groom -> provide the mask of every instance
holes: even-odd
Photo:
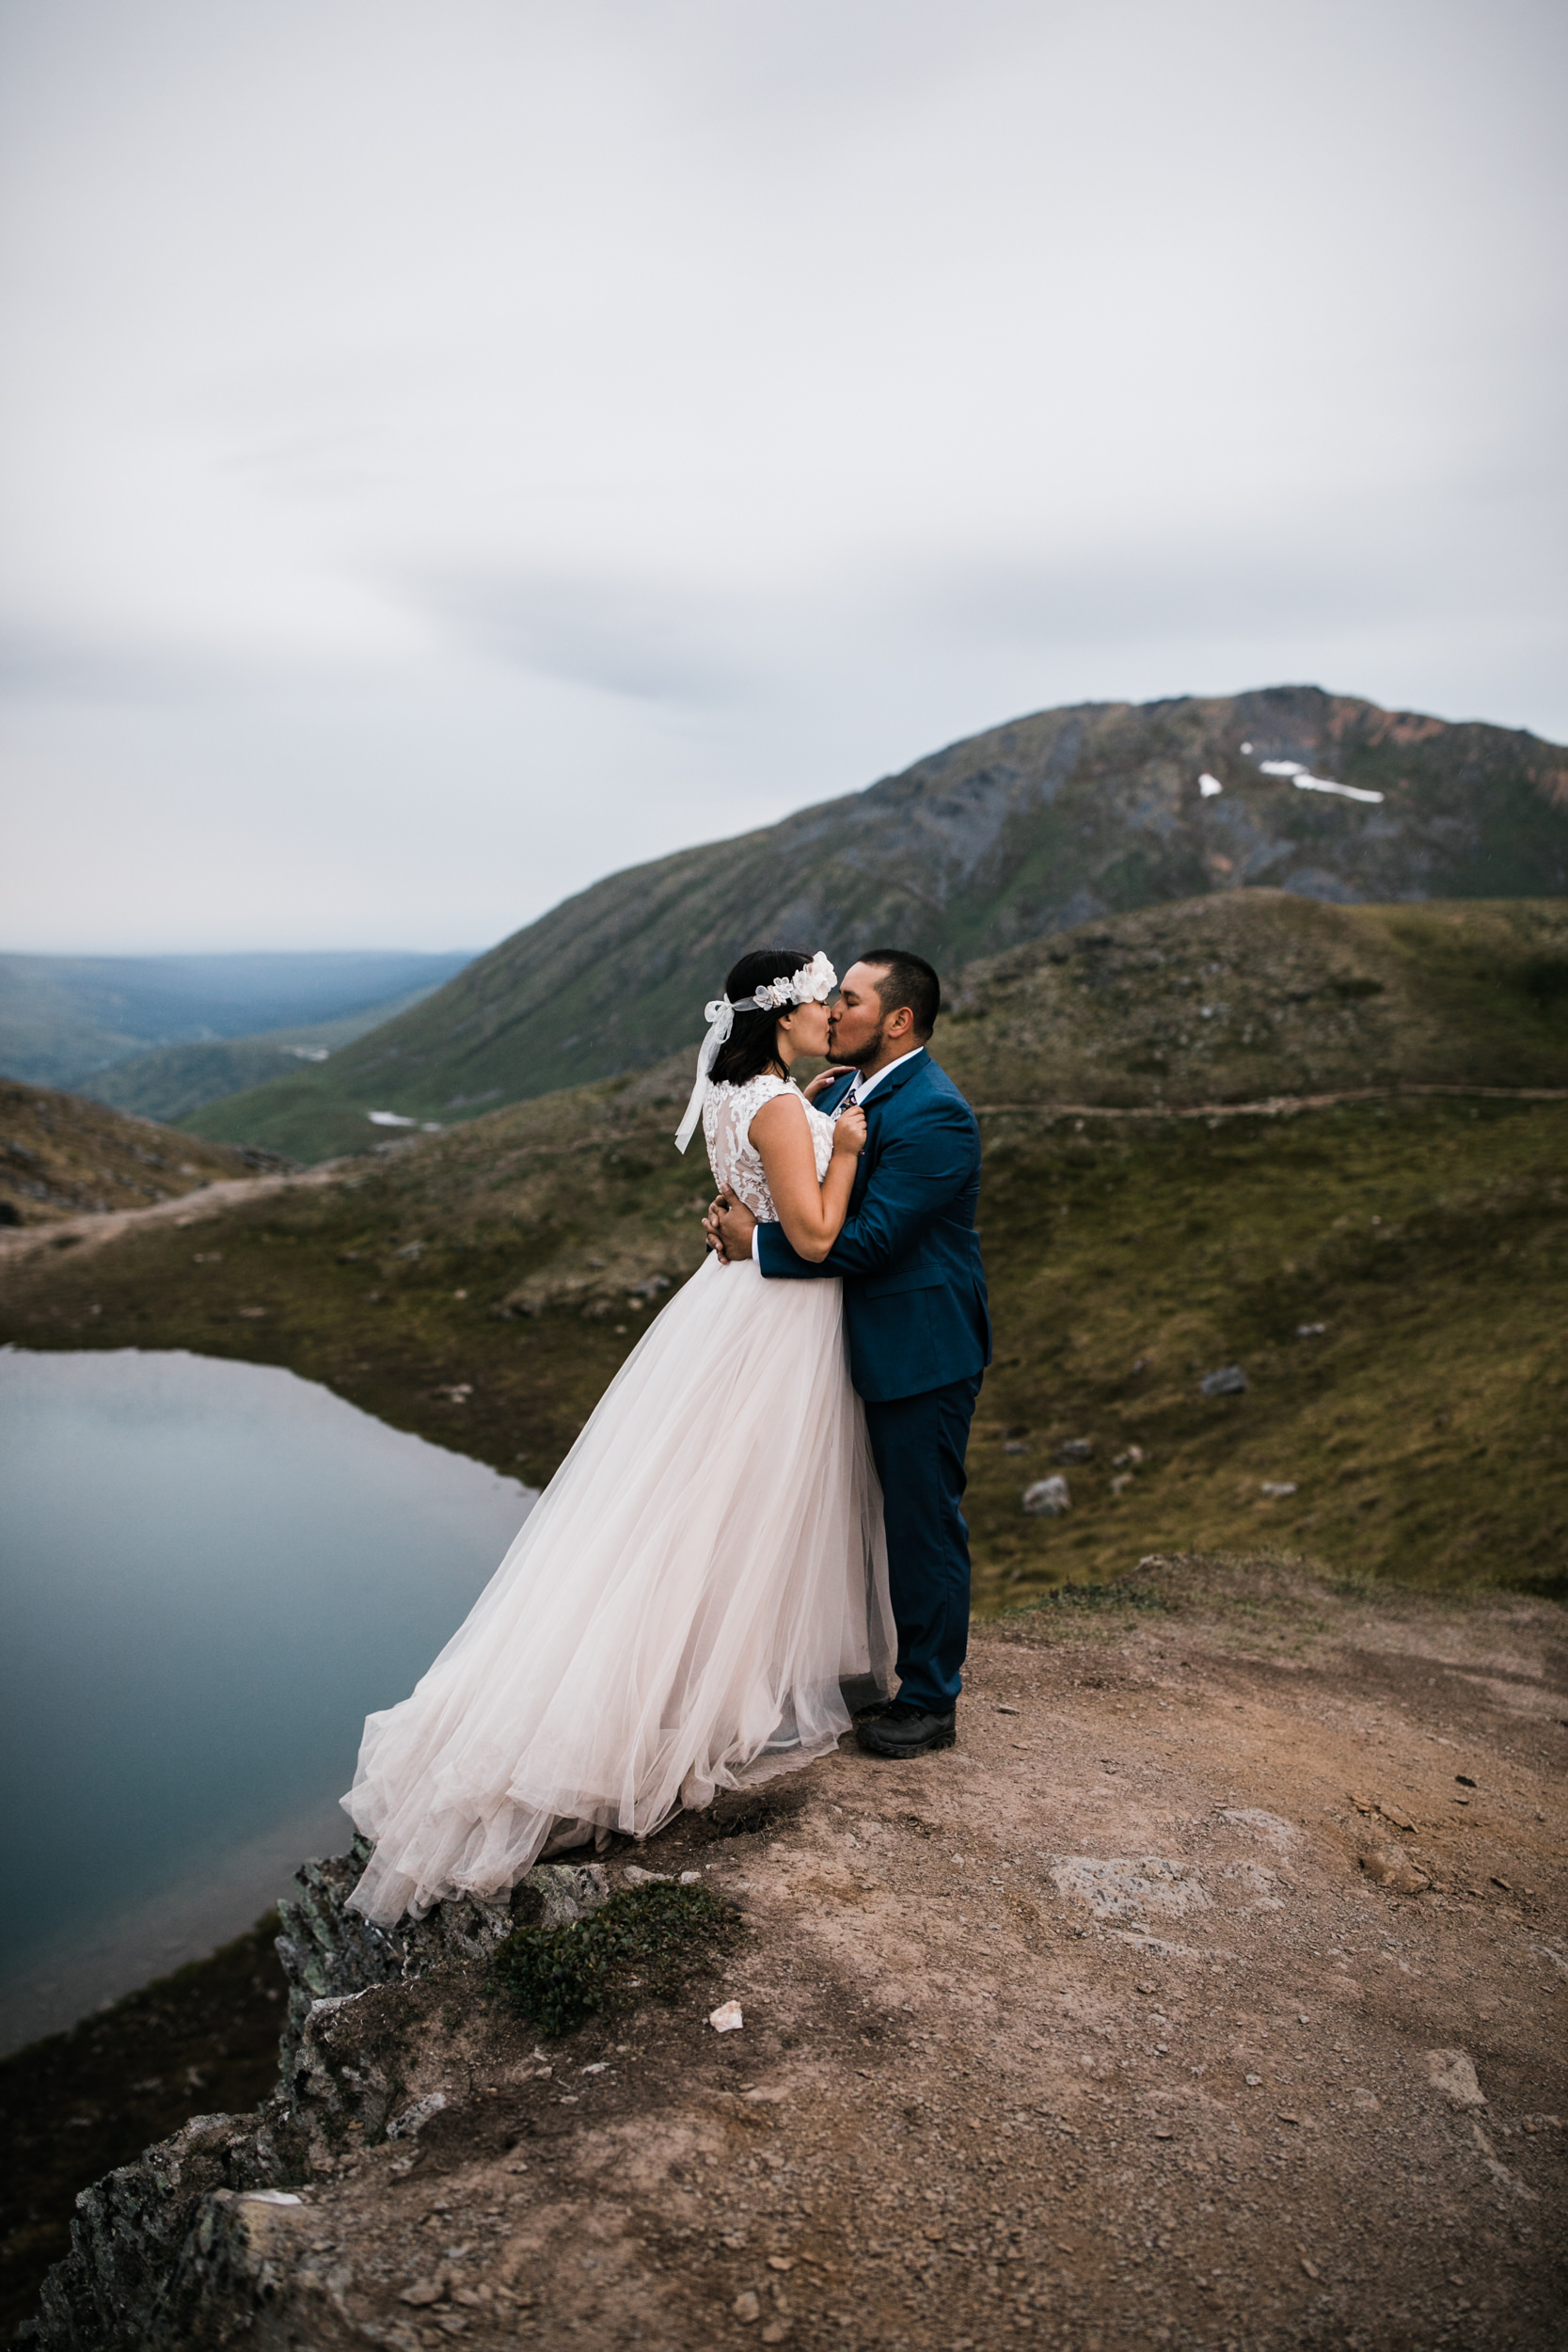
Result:
[[[969,1534],[960,1511],[969,1428],[991,1345],[987,1294],[974,1219],[982,1158],[977,1122],[965,1099],[926,1051],[940,1009],[940,982],[932,965],[907,950],[875,947],[849,968],[830,1018],[830,1052],[841,1068],[816,1104],[831,1116],[852,1101],[863,1105],[868,1129],[846,1221],[825,1262],[798,1257],[778,1224],[758,1225],[746,1208],[724,1194],[705,1219],[710,1240],[727,1261],[755,1254],[767,1279],[842,1278],[852,1383],[864,1403],[870,1442],[883,1494],[892,1603],[898,1637],[899,1697],[858,1728],[859,1744],[871,1754],[897,1759],[952,1746],[969,1622]]]

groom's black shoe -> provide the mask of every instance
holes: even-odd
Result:
[[[896,1699],[873,1719],[858,1724],[856,1734],[859,1745],[865,1752],[890,1760],[924,1756],[956,1744],[956,1709],[942,1713],[929,1713]]]

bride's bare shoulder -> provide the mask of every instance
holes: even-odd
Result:
[[[800,1113],[808,1109],[803,1097],[791,1082],[773,1078],[765,1092],[757,1081],[758,1099],[750,1121],[750,1136],[754,1144],[803,1130]]]

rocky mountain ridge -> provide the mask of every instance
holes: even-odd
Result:
[[[737,952],[763,938],[826,948],[841,965],[860,947],[890,939],[921,950],[946,971],[1090,921],[1162,903],[1263,886],[1337,905],[1568,893],[1568,752],[1516,730],[1448,723],[1303,687],[1143,705],[1085,705],[1031,715],[954,745],[857,794],[816,805],[738,839],[699,847],[607,878],[505,940],[421,1005],[311,1071],[197,1115],[198,1132],[313,1155],[333,1148],[375,1107],[423,1120],[472,1116],[476,1108],[648,1066],[698,1037],[701,1008]]]
[[[1159,906],[1076,930],[975,962],[959,973],[933,1050],[974,1104],[1068,1100],[1108,1106],[1173,1106],[1295,1097],[1361,1087],[1461,1084],[1553,1088],[1568,1084],[1568,901],[1448,902],[1438,906],[1340,908],[1271,890],[1247,890]]]

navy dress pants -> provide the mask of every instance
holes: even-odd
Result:
[[[927,1392],[864,1406],[870,1443],[883,1495],[892,1604],[898,1638],[899,1700],[930,1713],[948,1714],[958,1697],[969,1629],[971,1572],[967,1525],[959,1509],[966,1484],[965,1458],[971,1422],[981,1385],[979,1374]]]

